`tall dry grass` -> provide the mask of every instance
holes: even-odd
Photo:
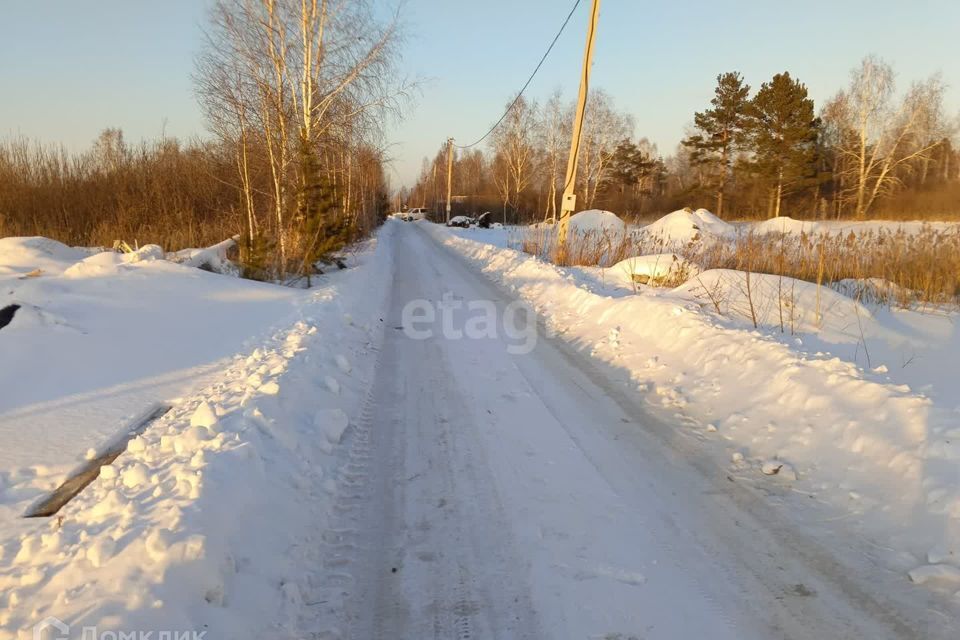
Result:
[[[673,243],[639,232],[620,234],[588,233],[570,235],[565,259],[558,260],[554,228],[515,228],[510,235],[510,246],[562,266],[611,266],[628,257],[673,252],[703,269],[725,269],[782,276],[830,286],[857,299],[902,307],[922,305],[960,305],[960,227],[942,230],[924,226],[920,231],[886,230],[839,234],[767,234],[743,233],[731,238],[701,239],[686,243]]]
[[[230,155],[215,145],[207,143],[182,143],[169,139],[129,147],[118,141],[112,148],[100,146],[83,153],[69,153],[57,145],[44,145],[21,139],[0,141],[0,235],[45,235],[69,244],[106,246],[119,239],[160,244],[169,249],[209,245],[235,234],[243,227],[237,213],[238,192],[232,184],[234,170]]]
[[[582,232],[571,232],[566,247],[566,251],[562,253],[558,250],[555,226],[539,226],[537,227],[512,227],[508,233],[508,246],[561,266],[611,266],[624,259],[638,254],[634,252],[638,247],[636,239],[628,235],[598,231]]]

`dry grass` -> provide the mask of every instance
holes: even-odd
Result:
[[[685,244],[673,244],[638,232],[624,236],[595,233],[570,235],[566,260],[558,260],[553,229],[516,229],[511,234],[510,245],[542,259],[565,266],[610,266],[628,257],[673,252],[706,270],[718,268],[783,276],[830,286],[854,298],[875,303],[905,307],[960,304],[960,229],[940,230],[925,227],[917,233],[898,231],[871,231],[858,234],[835,235],[741,234],[734,238],[719,240],[701,240]]]
[[[511,230],[508,242],[509,246],[561,266],[611,266],[628,257],[642,255],[635,252],[636,240],[623,234],[607,233],[596,231],[585,233],[571,232],[564,255],[561,256],[556,243],[556,230],[552,227],[516,227]]]
[[[74,245],[110,246],[117,239],[161,244],[169,250],[213,244],[242,231],[242,221],[236,212],[238,199],[237,190],[231,185],[233,169],[229,155],[214,145],[203,143],[182,144],[172,139],[123,148],[110,155],[96,149],[73,155],[58,146],[37,144],[23,139],[0,141],[0,235],[43,235]]]

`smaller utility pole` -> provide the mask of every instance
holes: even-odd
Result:
[[[588,94],[589,82],[597,24],[600,6],[600,0],[593,0],[590,20],[588,28],[579,93],[573,127],[570,151],[567,168],[558,229],[558,258],[562,259],[565,253],[569,218],[576,208],[576,197],[574,192],[578,165],[580,138]]]
[[[447,166],[447,186],[446,209],[446,222],[449,223],[451,215],[451,203],[452,181],[453,157],[453,144],[454,140],[452,137],[447,140],[448,151]]]

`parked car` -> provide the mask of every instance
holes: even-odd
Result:
[[[448,221],[446,226],[451,227],[469,228],[473,222],[472,219],[466,216],[455,216]]]

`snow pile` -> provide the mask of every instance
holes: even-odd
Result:
[[[673,283],[681,283],[698,274],[700,270],[698,266],[673,253],[664,253],[626,258],[610,268],[616,274],[623,274],[631,282],[641,284],[648,284],[656,286],[664,286]]]
[[[741,228],[759,234],[790,234],[796,236],[803,234],[812,235],[845,236],[852,233],[856,235],[873,234],[897,234],[916,235],[928,232],[951,233],[960,229],[960,223],[954,222],[905,221],[889,220],[869,220],[865,221],[845,220],[798,220],[783,216],[758,222],[744,223]]]
[[[762,327],[782,329],[791,333],[805,333],[826,330],[846,333],[853,337],[857,335],[857,317],[862,323],[872,321],[872,312],[855,300],[831,289],[798,279],[724,269],[712,269],[692,277],[675,291],[680,294],[689,293],[704,306],[723,315],[736,317]]]
[[[125,270],[126,265],[130,265],[151,261],[164,260],[165,256],[161,247],[152,244],[143,246],[132,252],[125,253],[113,251],[107,251],[96,253],[76,262],[63,271],[63,276],[69,278],[78,278],[116,275]]]
[[[758,234],[768,234],[772,233],[785,234],[793,234],[798,235],[802,233],[809,234],[817,230],[817,223],[812,221],[803,221],[784,216],[773,218],[749,225],[750,230]]]
[[[833,289],[849,297],[857,300],[865,304],[882,305],[896,304],[916,300],[919,294],[886,279],[874,277],[872,278],[848,278],[839,280],[830,284]]]
[[[483,242],[503,247],[507,247],[510,243],[512,236],[524,231],[527,227],[505,227],[500,223],[493,223],[489,229],[483,229],[475,227],[467,228],[461,228],[455,227],[447,228],[448,233],[462,237],[479,240]],[[550,228],[555,229],[551,224]]]
[[[166,254],[160,246],[153,244],[145,245],[132,252],[105,251],[99,248],[84,248],[70,247],[52,239],[37,236],[0,238],[0,280],[6,276],[35,277],[61,274],[69,270],[69,277],[85,277],[118,273],[124,265],[146,261],[167,260],[187,266],[222,273],[236,274],[236,268],[227,258],[227,252],[236,245],[237,238],[233,238],[204,249],[187,249]]]
[[[707,238],[725,237],[734,234],[735,227],[723,221],[706,209],[699,209],[695,211],[688,209],[682,209],[673,212],[648,225],[641,230],[644,234],[657,238],[669,243],[685,244]]]
[[[167,256],[171,261],[181,263],[187,266],[198,268],[217,273],[232,275],[237,275],[238,269],[227,257],[228,252],[236,246],[240,236],[236,236],[207,248],[199,249],[186,249],[172,253]]]
[[[700,273],[677,291],[610,297],[583,285],[578,269],[562,269],[515,251],[456,237],[435,229],[437,240],[462,253],[471,263],[533,305],[566,340],[581,346],[646,398],[663,419],[700,441],[732,475],[750,483],[786,483],[797,490],[781,496],[794,523],[826,539],[869,540],[857,550],[891,569],[905,573],[927,564],[960,567],[960,432],[957,425],[955,359],[960,352],[960,336],[951,317],[936,319],[878,311],[873,313],[849,298],[809,283],[753,274],[748,289],[745,274],[719,270]],[[923,569],[916,577],[955,575],[951,569]],[[911,350],[930,356],[925,362],[908,366]],[[907,382],[935,384],[921,393]],[[960,581],[947,585],[954,591],[960,590]],[[762,329],[753,329],[751,315]],[[814,527],[811,522],[837,524]]]
[[[7,276],[24,276],[29,273],[36,275],[51,273],[60,273],[72,264],[89,256],[90,250],[69,247],[57,241],[42,237],[0,237],[0,278]]]
[[[161,260],[142,259],[133,263],[134,255],[105,252],[84,258],[54,274],[52,264],[41,277],[0,277],[0,306],[22,305],[10,325],[0,330],[0,350],[4,366],[0,370],[0,472],[9,491],[0,493],[0,523],[22,511],[22,500],[61,481],[83,452],[113,438],[130,416],[141,414],[145,407],[185,394],[221,368],[222,360],[240,351],[247,340],[256,339],[278,322],[291,322],[308,294],[287,288],[212,274]]]
[[[0,521],[0,630],[25,630],[51,614],[74,627],[97,626],[99,633],[155,630],[206,631],[217,637],[300,637],[296,612],[316,598],[319,545],[339,486],[335,472],[343,462],[337,448],[350,421],[359,415],[383,330],[382,315],[389,279],[369,277],[390,272],[389,242],[383,249],[365,257],[366,263],[302,297],[297,319],[272,332],[176,403],[172,411],[128,443],[127,450],[52,519],[22,520],[19,515],[37,491],[9,490],[20,475],[0,474],[0,490],[11,503]],[[230,290],[238,281],[190,271],[194,278],[215,279],[226,291],[208,290],[228,314],[235,300]],[[335,380],[338,393],[318,390],[317,380]]]
[[[624,234],[626,227],[625,223],[615,214],[609,211],[594,209],[579,212],[570,217],[568,231],[573,234],[588,234],[605,235],[613,237],[618,237]]]

